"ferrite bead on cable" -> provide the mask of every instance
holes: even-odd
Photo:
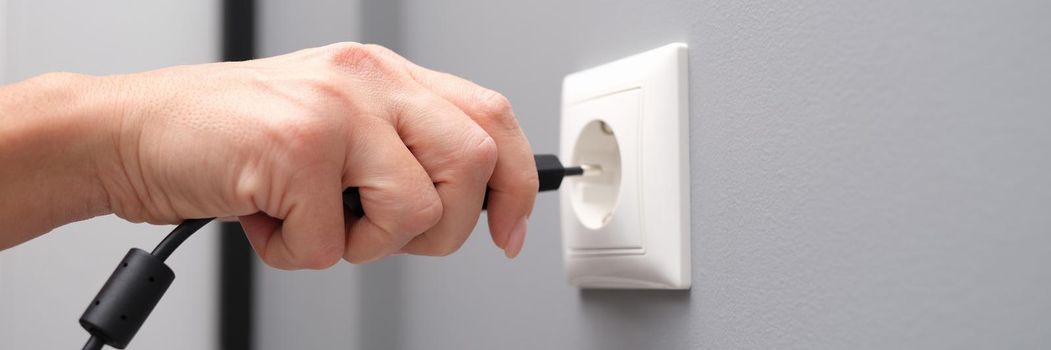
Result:
[[[134,248],[129,251],[80,318],[80,323],[89,333],[102,339],[106,345],[119,349],[124,349],[138,331],[171,284],[175,277],[173,271],[160,259],[141,249]]]

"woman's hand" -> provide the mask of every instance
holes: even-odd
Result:
[[[342,43],[259,60],[175,67],[143,73],[103,78],[119,103],[105,122],[109,140],[95,158],[97,182],[105,196],[105,208],[127,220],[171,225],[187,218],[238,216],[255,250],[268,264],[280,268],[326,268],[342,258],[355,263],[369,262],[399,251],[423,255],[447,255],[460,248],[478,220],[486,187],[491,188],[488,213],[493,242],[511,258],[520,251],[538,185],[532,151],[504,96],[457,77],[424,69],[380,46]],[[340,194],[347,187],[359,187],[366,218],[345,215]]]

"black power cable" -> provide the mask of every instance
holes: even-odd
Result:
[[[205,219],[189,219],[180,224],[157,245],[152,254],[136,248],[130,250],[104,285],[80,319],[80,323],[91,335],[83,350],[101,349],[104,344],[120,349],[125,348],[145,321],[174,279],[174,273],[164,262],[186,239],[214,218]]]
[[[215,218],[208,218],[206,219],[192,219],[186,220],[175,228],[170,234],[157,245],[151,254],[163,261],[167,259],[172,254],[176,248],[182,244],[188,237]]]
[[[96,336],[92,335],[82,349],[83,350],[98,350],[103,348],[104,344],[101,338]]]
[[[215,218],[186,219],[165,237],[150,254],[136,247],[129,251],[80,318],[80,323],[91,335],[82,350],[97,350],[106,345],[119,349],[125,348],[165,293],[175,277],[174,273],[164,262],[184,241]],[[555,155],[535,155],[539,179],[539,191],[558,190],[564,177],[583,175],[596,166],[564,167]],[[344,205],[348,212],[360,216],[365,215],[357,188],[349,188],[343,192]]]

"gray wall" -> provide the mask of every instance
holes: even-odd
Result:
[[[417,1],[366,3],[361,11],[364,39],[390,45],[420,64],[462,75],[507,94],[537,152],[556,152],[560,81],[564,74],[677,40],[690,44],[693,290],[681,292],[575,290],[563,281],[556,196],[541,195],[521,258],[509,262],[490,242],[483,224],[460,252],[448,258],[394,257],[378,264],[316,273],[305,286],[303,275],[263,272],[260,308],[274,310],[258,326],[266,349],[279,349],[301,341],[318,348],[490,348],[513,349],[554,348],[626,349],[673,348],[1051,348],[1051,102],[1051,3],[1044,1],[895,1],[885,2],[789,1],[767,2],[725,1]],[[288,11],[284,23],[319,21],[316,13]],[[284,40],[306,40],[287,33]]]
[[[0,83],[13,82],[51,71],[68,71],[92,74],[110,74],[132,72],[172,65],[215,61],[219,54],[219,3],[214,0],[178,0],[156,1],[119,0],[91,1],[67,0],[0,0]],[[114,216],[106,216],[64,226],[28,243],[0,252],[0,349],[79,349],[89,337],[77,321],[84,309],[130,247],[152,249],[172,227],[128,223]],[[217,347],[218,243],[213,227],[208,227],[184,245],[168,262],[178,277],[130,346],[135,349],[212,349]]]

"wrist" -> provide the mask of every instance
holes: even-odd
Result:
[[[115,125],[119,125],[119,106],[115,84],[107,78],[68,73],[48,73],[5,88],[4,95],[15,97],[0,107],[3,112],[1,134],[13,142],[4,145],[8,150],[1,155],[12,161],[20,170],[2,177],[11,182],[7,191],[22,191],[9,198],[26,204],[26,210],[42,216],[31,221],[38,223],[37,227],[31,227],[29,231],[39,234],[63,224],[109,213],[108,199],[101,182],[99,167],[114,158],[113,138]],[[12,175],[22,179],[10,179]]]
[[[88,215],[95,216],[111,213],[108,195],[103,185],[105,177],[110,175],[107,169],[111,169],[118,161],[118,135],[123,119],[123,92],[116,77],[83,75],[77,74],[61,73],[55,80],[54,91],[66,101],[65,117],[67,122],[65,128],[72,134],[70,147],[82,150],[73,154],[77,159],[68,159],[70,164],[75,164],[74,170],[83,181],[80,185],[87,190]]]

